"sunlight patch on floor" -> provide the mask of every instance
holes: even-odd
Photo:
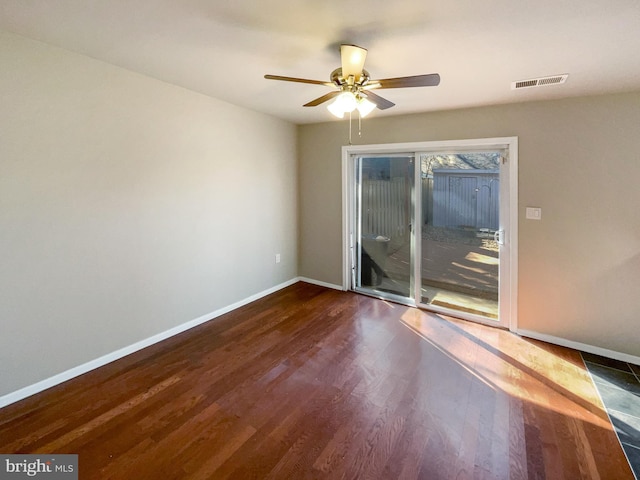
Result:
[[[499,265],[499,258],[474,252],[469,252],[465,257],[467,260],[479,263],[483,263],[489,265]]]
[[[580,419],[602,428],[611,429],[610,424],[586,371],[570,361],[541,348],[508,332],[476,324],[466,324],[448,320],[446,325],[435,315],[408,309],[400,321],[482,382],[513,397],[542,406],[547,409]],[[453,333],[458,330],[463,330],[463,338]]]
[[[498,319],[498,304],[497,300],[474,297],[463,293],[448,291],[442,289],[427,287],[422,287],[422,300],[426,303],[468,312],[473,313],[494,319]]]

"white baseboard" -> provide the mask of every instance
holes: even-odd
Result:
[[[333,289],[338,290],[344,291],[345,289],[343,286],[320,281],[305,277],[298,277],[298,280],[304,282]]]
[[[515,333],[521,336],[543,341],[549,343],[567,347],[578,350],[629,363],[640,365],[640,357],[611,350],[595,346],[569,340],[562,338],[527,330],[518,329]]]
[[[300,281],[298,277],[253,295],[235,303],[182,324],[110,353],[23,388],[0,397],[0,408],[1,408],[40,392],[126,356],[140,350],[169,338],[229,312]]]

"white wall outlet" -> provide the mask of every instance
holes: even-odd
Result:
[[[275,263],[277,264],[281,262],[281,254],[279,253],[275,255]]]
[[[526,219],[539,220],[541,220],[541,208],[537,207],[526,207]]]

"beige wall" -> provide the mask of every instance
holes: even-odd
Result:
[[[640,93],[625,94],[509,105],[364,120],[362,137],[353,143],[365,144],[514,136],[519,137],[519,328],[640,357],[640,186]],[[300,201],[300,275],[335,284],[341,284],[341,146],[347,143],[348,126],[345,121],[298,126]],[[525,206],[540,206],[543,211],[542,221],[525,220]]]
[[[0,396],[29,385],[212,312],[297,277],[297,190],[296,129],[293,125],[59,49],[6,33],[0,33],[0,253]],[[275,253],[282,253],[282,263],[275,265]]]

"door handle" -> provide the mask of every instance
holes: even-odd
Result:
[[[494,241],[495,241],[500,245],[504,245],[504,231],[503,229],[499,229],[495,231],[494,236]]]

